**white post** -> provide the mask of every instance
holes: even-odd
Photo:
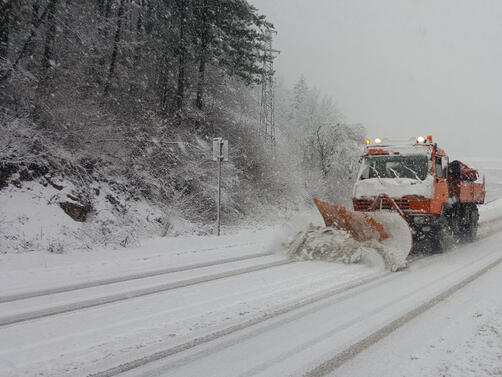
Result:
[[[218,173],[217,174],[218,185],[217,190],[218,190],[217,197],[217,235],[219,236],[221,232],[221,176],[222,162],[228,161],[228,140],[224,140],[223,138],[213,138],[213,161],[217,162],[218,165],[217,168]]]
[[[217,206],[217,235],[220,236],[220,218],[221,198],[221,171],[222,153],[223,143],[219,143],[218,149],[219,147],[218,162],[218,185]]]

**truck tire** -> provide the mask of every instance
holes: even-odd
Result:
[[[466,242],[471,242],[476,239],[478,226],[479,213],[476,205],[470,203],[465,210],[464,216],[465,216],[464,220],[464,225],[462,235],[462,240]]]
[[[456,203],[451,209],[448,214],[448,219],[449,217],[451,229],[455,243],[458,243],[462,241],[463,234],[464,230],[463,222],[462,220],[464,216],[464,210],[461,204]]]
[[[454,242],[454,238],[450,224],[445,216],[442,215],[437,226],[435,230],[432,234],[431,243],[431,251],[434,253],[441,253],[448,249]]]

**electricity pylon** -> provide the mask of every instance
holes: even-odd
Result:
[[[269,29],[265,32],[266,42],[266,48],[263,55],[263,71],[261,83],[260,119],[260,132],[267,141],[275,142],[275,124],[274,91],[274,75],[273,60],[280,51],[273,49],[272,44],[273,34],[278,34],[275,31]]]

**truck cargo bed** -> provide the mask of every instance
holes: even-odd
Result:
[[[485,189],[483,183],[476,183],[468,181],[456,181],[450,183],[449,193],[450,191],[450,197],[455,198],[462,203],[468,203],[483,204],[485,200]]]

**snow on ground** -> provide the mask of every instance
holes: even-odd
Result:
[[[360,263],[366,255],[374,250],[367,245],[360,243],[353,239],[347,231],[321,226],[313,226],[311,223],[305,232],[300,232],[288,246],[288,254],[296,260],[319,260],[333,262],[338,262],[347,264],[356,263]]]
[[[79,230],[82,224],[75,221],[64,213],[57,203],[62,193],[51,187],[44,187],[38,183],[28,182],[22,190],[12,186],[0,191],[0,240],[0,252],[16,251],[49,250],[59,250],[58,243],[63,239],[72,239]]]
[[[104,279],[154,271],[164,268],[194,268],[188,270],[74,291],[10,302],[0,303],[0,320],[7,316],[14,316],[116,294],[126,294],[137,288],[155,288],[167,284],[182,283],[179,287],[81,310],[77,310],[0,327],[0,375],[17,376],[34,376],[42,373],[52,376],[82,376],[167,349],[174,349],[227,330],[273,317],[328,293],[386,273],[382,261],[361,259],[350,265],[320,261],[289,262],[284,244],[290,243],[298,232],[306,229],[310,222],[320,226],[322,221],[316,211],[291,219],[286,224],[236,229],[226,226],[223,237],[201,236],[159,237],[148,240],[143,239],[135,248],[111,249],[68,250],[62,254],[39,252],[0,255],[0,297]],[[392,308],[396,291],[402,291],[399,300],[415,304],[424,298],[412,296],[419,293],[436,292],[464,274],[463,270],[476,268],[477,263],[497,255],[498,236],[493,234],[502,230],[502,200],[495,200],[480,209],[480,242],[472,245],[460,246],[445,254],[414,263],[409,270],[394,274],[397,282],[360,298],[355,297],[346,302],[351,311],[342,314],[336,305],[326,311],[323,321],[338,315],[345,328],[330,322],[334,335],[338,330],[342,336],[334,349],[344,346],[361,331],[369,331],[397,313]],[[267,370],[266,374],[271,375],[296,352],[313,353],[294,344],[302,337],[307,345],[317,337],[323,341],[315,346],[328,355],[330,348],[322,349],[328,329],[322,327],[320,320],[306,320],[296,328],[293,323],[276,332],[285,343],[272,344],[269,338],[274,332],[265,337],[277,353],[266,354],[272,361],[268,362],[256,355],[254,369],[249,365],[248,375]],[[457,317],[473,328],[461,341],[464,360],[477,357],[477,351],[468,356],[470,345],[492,357],[498,357],[495,330],[499,329],[501,306],[497,302],[492,311],[484,310],[481,317],[471,316],[474,305]],[[33,240],[37,237],[37,223],[50,225],[55,214],[32,205],[38,194],[35,188],[25,191],[27,206],[21,206],[22,212],[31,213],[25,221],[30,232],[26,239]],[[245,273],[227,274],[268,261],[285,263]],[[356,324],[353,318],[380,313],[384,307],[387,318],[376,316],[371,322]],[[335,245],[357,250],[361,245],[349,245],[341,234],[336,234]],[[467,365],[450,363],[447,348],[438,359],[437,368],[446,365]],[[239,348],[231,353],[234,367],[239,365]],[[300,358],[296,366],[289,362],[292,368],[304,368],[309,359]],[[63,225],[70,233],[79,225],[72,221]],[[40,242],[49,242],[49,231],[41,231]],[[302,259],[322,259],[307,250]],[[232,370],[213,364],[216,370],[232,375]],[[23,231],[15,224],[9,224],[20,238]],[[17,210],[8,201],[2,202],[11,213]],[[481,358],[480,364],[490,367],[491,360]],[[192,280],[215,275],[210,279],[197,283]],[[239,261],[223,263],[230,258],[245,258]],[[257,342],[251,338],[249,351],[256,350],[252,344]],[[437,285],[431,284],[431,276],[437,278]],[[377,305],[377,307],[364,309],[362,305]],[[5,189],[0,200],[8,199]],[[360,329],[350,333],[354,325]],[[487,290],[487,300],[493,291]],[[274,254],[260,257],[256,254]],[[399,311],[409,307],[401,305]],[[49,203],[52,197],[44,197]],[[422,292],[420,284],[427,289]]]
[[[324,294],[384,273],[382,266],[359,264],[348,265],[318,261],[291,263],[160,292],[82,310],[78,310],[0,327],[0,375],[17,376],[34,376],[41,372],[51,376],[83,376],[168,349],[182,347],[231,328],[259,322]],[[221,237],[181,237],[156,239],[136,250],[80,252],[60,255],[31,253],[2,255],[1,274],[2,295],[57,286],[69,281],[76,282],[133,272],[153,270],[163,266],[180,267],[203,261],[217,261],[233,256],[243,256],[274,251],[280,240],[288,239],[308,217],[284,227],[249,230]],[[464,274],[461,269],[475,269],[478,259],[494,258],[497,254],[493,247],[500,241],[487,239],[486,246],[467,245],[449,253],[413,263],[409,271],[393,274],[398,279],[387,287],[382,286],[384,296],[377,292],[347,303],[348,309],[336,323],[346,323],[350,327],[316,326],[307,318],[301,321],[312,324],[288,325],[280,337],[287,334],[305,337],[304,342],[309,345],[309,337],[323,339],[316,347],[322,347],[330,328],[342,330],[341,345],[349,341],[354,318],[374,310],[360,305],[390,305],[386,312],[390,319],[398,313],[392,310],[393,295],[399,291],[400,299],[412,303],[397,307],[400,312],[423,299],[412,297],[417,293],[436,292]],[[217,265],[144,279],[0,304],[1,316],[21,314],[45,308],[157,284],[188,280],[209,273],[221,273],[238,267],[231,264]],[[285,339],[285,343],[266,356],[274,360],[286,361],[293,369],[310,364],[309,358],[302,358],[294,365],[280,355],[296,349],[295,341]],[[355,325],[361,327],[351,337],[382,323],[383,319],[378,316],[370,322]],[[313,321],[319,323],[340,314],[336,305],[325,312],[325,319]],[[273,362],[265,375],[276,375],[278,366]],[[262,370],[267,361],[256,356],[257,370]],[[256,263],[255,258],[238,262],[239,267]],[[489,211],[499,211],[499,206],[493,205],[483,214],[496,216]],[[219,373],[226,369],[221,365],[212,365]],[[389,304],[379,303],[380,298],[390,299]],[[238,360],[238,347],[231,355]],[[187,375],[198,368],[194,363],[194,369],[188,368]],[[287,259],[277,255],[264,258]],[[429,287],[422,291],[419,284]],[[431,284],[431,279],[438,279],[436,284]],[[330,347],[323,351],[328,356]],[[300,347],[301,354],[307,350]]]
[[[298,232],[307,230],[310,223],[321,226],[322,220],[317,211],[312,211],[293,217],[287,222],[274,226],[240,228],[224,227],[222,237],[189,235],[174,237],[158,237],[147,239],[139,239],[136,247],[114,249],[102,248],[75,251],[69,250],[62,254],[43,252],[0,254],[0,296],[10,292],[18,292],[36,289],[55,287],[69,282],[76,283],[164,268],[172,268],[261,253],[278,253],[286,256],[286,245],[293,241]],[[307,260],[316,259],[333,260],[332,250],[341,255],[363,255],[357,251],[367,251],[368,258],[354,258],[355,262],[363,261],[371,269],[382,269],[382,262],[373,256],[378,247],[369,247],[354,243],[342,234],[337,234],[325,244],[333,248],[327,251],[327,257],[319,256],[325,248],[302,250],[300,259]],[[42,232],[47,242],[52,217],[62,219],[69,232],[81,225],[66,217],[50,211],[62,211],[59,207],[36,207],[32,201],[26,205],[26,212],[31,211],[31,217],[27,221],[27,228],[13,225],[19,234],[30,232],[31,236],[36,237],[39,224],[47,224],[42,226]],[[480,207],[480,238],[502,229],[502,199],[493,201]],[[10,202],[1,203],[8,211],[15,208]],[[53,231],[52,236],[62,237]],[[28,196],[37,196],[32,191]],[[319,239],[312,241],[319,243]]]
[[[347,264],[363,264],[371,268],[389,269],[393,272],[406,267],[406,260],[410,247],[405,244],[404,248],[399,249],[394,247],[391,242],[381,243],[375,240],[363,242],[359,242],[353,239],[350,234],[346,231],[323,226],[313,226],[311,223],[305,232],[300,232],[288,246],[287,254],[296,261],[304,261],[315,260]]]
[[[63,254],[44,252],[16,253],[0,254],[0,296],[5,294],[60,286],[69,283],[79,283],[112,277],[144,272],[166,268],[177,268],[202,263],[215,262],[229,258],[244,257],[261,253],[274,253],[286,257],[285,243],[292,239],[297,232],[306,228],[309,223],[321,224],[322,220],[317,212],[311,211],[295,216],[283,224],[272,226],[222,227],[222,236],[209,235],[203,236],[187,235],[145,238],[139,238],[135,247],[121,248],[112,248],[96,247],[92,249],[76,250],[66,250]]]
[[[412,239],[411,230],[405,220],[396,213],[382,212],[364,214],[352,211],[349,217],[353,220],[346,222],[353,227],[365,226],[358,231],[364,235],[372,234],[366,241],[355,236],[353,230],[346,225],[341,229],[330,227],[310,225],[305,231],[299,233],[288,246],[288,254],[298,260],[321,260],[347,263],[363,263],[374,266],[376,259],[380,259],[384,266],[393,272],[407,267],[407,258],[412,248]],[[370,219],[383,227],[382,233],[377,233],[371,224]],[[380,241],[374,238],[381,236]]]
[[[481,238],[493,233],[498,232],[502,229],[502,198],[497,198],[488,203],[479,207],[479,224],[478,237],[482,237]]]
[[[214,263],[210,266],[74,291],[58,293],[0,304],[0,322],[10,318],[20,317],[57,307],[70,307],[82,301],[96,300],[109,295],[127,293],[133,290],[187,282],[210,275],[224,274],[222,278],[99,306],[4,326],[0,326],[0,374],[5,373],[11,376],[32,375],[33,371],[43,371],[48,375],[66,375],[70,369],[73,376],[87,375],[90,363],[98,370],[115,363],[125,362],[140,355],[147,355],[169,347],[175,347],[233,326],[240,326],[251,321],[257,321],[326,293],[386,272],[382,265],[355,264],[348,266],[336,263],[320,262],[290,262],[282,244],[311,222],[322,222],[316,211],[293,219],[279,226],[236,230],[223,229],[224,236],[195,236],[161,237],[145,241],[137,248],[117,250],[93,250],[63,253],[25,253],[0,255],[0,298],[10,295],[22,294],[130,274],[154,271],[160,268],[186,268],[203,263]],[[225,277],[228,272],[263,263],[265,259],[272,262],[283,260],[285,264],[248,273]],[[259,253],[272,255],[218,265],[229,258],[252,257]]]
[[[13,253],[43,251],[62,253],[73,250],[94,248],[98,245],[130,246],[135,244],[139,238],[168,232],[165,220],[167,214],[144,201],[124,200],[114,195],[104,183],[94,188],[99,194],[92,204],[94,209],[88,216],[86,222],[77,222],[67,215],[59,204],[63,202],[73,202],[74,185],[67,181],[53,182],[56,187],[41,181],[23,182],[21,189],[12,185],[0,190],[0,253]],[[180,219],[173,214],[169,214],[170,235],[182,231],[190,231],[190,224]]]
[[[396,331],[333,372],[331,376],[367,377],[370,370],[373,376],[401,377],[428,376],[457,377],[483,377],[502,376],[502,297],[499,292],[502,281],[502,266],[500,265],[446,300]]]
[[[449,288],[463,281],[481,268],[500,260],[502,253],[499,248],[502,236],[498,233],[476,243],[460,246],[442,255],[434,255],[415,262],[405,271],[389,274],[372,282],[319,301],[243,330],[145,365],[124,374],[123,377],[197,376],[202,375],[223,377],[240,376],[305,376],[322,376],[331,369],[321,369],[315,373],[317,367],[337,356],[351,346],[365,339],[383,327],[443,293]],[[387,376],[387,372],[376,373],[369,364],[360,375]],[[388,355],[383,351],[381,355],[381,364],[385,363]],[[396,348],[396,359],[405,354]],[[340,373],[335,376],[351,376],[350,373]],[[405,375],[400,373],[396,368],[395,375]]]
[[[299,262],[188,286],[100,306],[0,327],[0,375],[19,376],[33,376],[40,372],[52,376],[68,375],[81,376],[167,349],[186,346],[186,344],[236,326],[241,326],[254,321],[258,322],[283,310],[308,301],[314,297],[344,286],[360,279],[371,277],[375,272],[362,265],[344,265],[322,262]],[[41,310],[44,306],[91,297],[88,290],[58,294],[45,297],[0,304],[0,312],[4,315],[21,313],[25,310]],[[162,279],[163,283],[181,278],[170,276]],[[93,291],[101,294],[109,288],[100,287]],[[202,271],[189,271],[195,277]],[[221,272],[223,266],[218,266],[217,271]]]
[[[63,254],[45,253],[34,253],[6,254],[0,255],[0,295],[16,292],[55,287],[69,283],[78,283],[111,277],[156,270],[160,268],[173,268],[237,257],[271,252],[270,246],[274,245],[279,229],[271,227],[260,230],[252,229],[244,229],[231,235],[215,236],[195,236],[161,237],[141,240],[141,246],[132,248],[110,249],[103,249],[97,248],[92,250],[69,252]]]

